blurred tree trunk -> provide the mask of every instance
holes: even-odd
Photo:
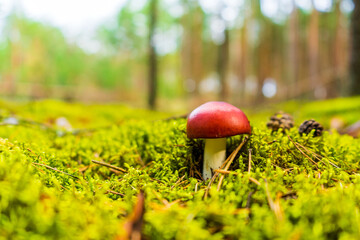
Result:
[[[262,89],[266,78],[270,77],[272,64],[272,48],[273,44],[272,43],[273,39],[272,30],[272,21],[263,16],[260,8],[260,1],[254,1],[255,5],[255,17],[260,20],[261,27],[259,37],[259,44],[257,50],[255,61],[257,60],[259,62],[255,63],[257,66],[257,84],[256,103],[260,103],[264,101],[264,95]]]
[[[203,14],[201,9],[198,5],[195,10],[193,19],[194,21],[193,23],[194,25],[192,33],[193,38],[193,44],[190,46],[192,47],[193,59],[192,72],[193,78],[196,84],[195,91],[195,95],[198,95],[199,91],[199,85],[201,81],[203,76],[202,59],[202,32],[203,18]]]
[[[332,68],[334,72],[333,77],[334,78],[332,83],[329,87],[329,91],[330,97],[336,97],[340,95],[342,93],[343,89],[341,78],[342,78],[341,73],[341,51],[343,51],[343,47],[341,33],[341,19],[342,19],[340,7],[340,0],[336,0],[338,1],[335,1],[335,10],[334,15],[335,13],[335,31],[334,36],[333,47]]]
[[[271,25],[266,21],[268,20],[264,19],[262,32],[260,38],[261,36],[258,52],[259,50],[258,57],[258,74],[257,93],[257,97],[256,102],[260,103],[264,101],[264,95],[262,89],[264,84],[265,78],[270,77],[271,69],[271,56],[272,58],[271,52],[272,42]]]
[[[299,15],[298,11],[299,11],[296,5],[294,0],[292,1],[293,9],[293,10],[290,16],[288,34],[289,32],[289,72],[288,77],[289,75],[289,80],[288,84],[292,87],[287,91],[287,97],[292,97],[297,95],[297,86],[299,79],[299,52],[298,54],[299,48],[299,26],[298,28],[299,20]]]
[[[227,73],[229,58],[229,30],[225,28],[224,33],[224,41],[219,45],[218,49],[217,70],[219,77],[221,87],[220,96],[220,100],[224,101],[228,100],[229,96],[229,92],[227,80]]]
[[[350,95],[359,95],[360,93],[360,0],[353,0],[354,4],[354,9],[351,18],[351,39],[350,60]]]
[[[314,97],[315,90],[319,87],[321,86],[321,79],[319,79],[319,60],[318,62],[319,56],[319,13],[315,8],[313,3],[313,8],[310,16],[308,44],[309,64],[309,81],[308,83],[312,93],[312,97]]]
[[[203,66],[202,57],[203,53],[202,42],[203,15],[201,8],[197,5],[194,7],[192,7],[188,0],[184,0],[183,4],[187,9],[187,14],[184,15],[182,21],[183,19],[184,35],[182,49],[182,71],[186,82],[187,81],[193,81],[195,88],[194,86],[193,92],[194,96],[198,96],[199,92],[199,85],[203,77]]]
[[[239,53],[240,58],[239,71],[238,75],[240,82],[240,91],[239,93],[240,97],[240,101],[244,100],[246,91],[245,92],[246,86],[247,66],[247,50],[248,46],[247,37],[247,22],[246,17],[245,15],[243,26],[241,29],[240,42],[240,55]]]
[[[10,67],[9,74],[5,75],[5,90],[7,95],[13,98],[16,94],[16,77],[15,77],[18,70],[20,59],[20,52],[19,45],[20,44],[11,42],[10,45]]]
[[[148,81],[149,85],[148,92],[148,104],[151,110],[156,108],[157,88],[157,58],[154,39],[155,35],[156,26],[157,20],[157,0],[151,0],[150,5],[150,10],[149,17],[150,15],[149,28],[149,36],[148,40],[149,48],[149,53],[148,57],[149,57],[148,61],[149,61]]]

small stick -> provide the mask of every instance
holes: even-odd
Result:
[[[317,165],[319,165],[314,161],[306,154],[301,150],[291,138],[288,134],[288,136],[289,140],[293,143],[296,148],[306,157],[314,164],[315,164],[317,169],[318,169]]]
[[[205,190],[204,198],[206,199],[208,195],[209,189],[210,189],[212,184],[216,178],[219,174],[220,173],[215,171],[215,173],[211,179],[206,189]],[[224,168],[225,166],[233,156],[235,152],[238,149],[235,149],[225,161],[221,166],[220,169]],[[242,143],[238,146],[238,148],[243,145],[244,141],[247,140],[247,136]]]
[[[153,193],[158,200],[166,206],[170,205],[169,204],[169,202],[165,199],[162,198],[159,193],[158,193],[154,190],[152,190]]]
[[[208,195],[209,189],[210,189],[212,184],[216,178],[219,174],[220,173],[216,172],[215,173],[211,179],[206,189],[205,190],[204,198],[206,199]]]
[[[142,166],[143,167],[145,167],[145,164],[141,157],[141,156],[137,150],[136,148],[135,150],[136,154],[138,154],[138,160]]]
[[[249,176],[249,180],[259,186],[261,185],[259,181],[254,178],[250,177]]]
[[[113,190],[108,190],[104,193],[106,194],[110,193],[124,197],[125,197],[125,195],[118,192],[112,191]]]
[[[250,209],[251,205],[251,202],[252,196],[254,193],[252,190],[248,195],[246,204],[245,208]]]
[[[268,183],[266,179],[264,179],[265,181],[265,192],[267,197],[268,203],[272,211],[273,210],[275,212],[274,202],[272,198],[271,197],[270,192],[268,187]]]
[[[32,151],[30,148],[27,148],[28,151],[34,155],[40,160],[43,162],[43,159],[41,158],[42,157]]]
[[[215,172],[225,174],[230,174],[239,175],[239,173],[232,171],[223,170],[219,169],[216,169]],[[259,181],[254,178],[250,177],[249,176],[249,181],[250,181],[260,186],[262,184]]]
[[[248,170],[249,175],[251,171],[251,159],[252,149],[251,148],[247,151],[249,151],[249,155]]]
[[[34,167],[44,174],[46,174],[45,170],[44,172],[40,167],[34,165]]]
[[[32,162],[32,164],[42,166],[47,168],[51,170],[59,172],[74,178],[76,179],[80,179],[79,178],[75,176],[65,172],[57,169],[57,168],[50,167],[50,166],[40,163]]]
[[[172,191],[174,187],[180,183],[185,176],[184,174],[182,177],[177,180],[173,186],[171,186],[171,189]]]
[[[114,169],[119,171],[126,172],[128,172],[124,169],[110,164],[104,162],[93,160],[91,160],[92,162],[106,167]]]
[[[239,151],[245,143],[247,141],[248,137],[247,135],[242,142],[240,144],[234,151],[229,158],[229,159],[224,169],[222,170],[228,170],[231,164],[235,158],[235,157]],[[222,176],[220,177],[217,189],[217,191],[219,191],[221,187],[223,179],[224,179],[224,175],[220,175]]]
[[[319,157],[323,157],[322,156],[308,149],[304,146],[298,143],[296,143],[297,145],[301,147],[306,151],[309,153],[314,155],[316,159],[317,159],[325,164],[325,162]],[[328,160],[331,165],[337,168],[341,168],[339,167],[335,164],[333,163],[329,160]]]
[[[216,169],[215,172],[225,174],[231,174],[238,175],[238,173],[233,171],[224,170],[218,169]]]

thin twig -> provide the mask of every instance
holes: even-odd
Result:
[[[252,196],[254,193],[252,190],[248,195],[246,204],[245,208],[250,209],[251,205],[251,202]]]
[[[234,151],[231,155],[231,156],[224,169],[222,170],[228,170],[231,164],[235,158],[235,157],[239,151],[246,142],[248,138],[248,136],[246,136],[242,142],[240,144]],[[219,191],[221,187],[223,179],[224,179],[224,175],[220,175],[222,176],[220,177],[217,189],[217,191]]]
[[[265,192],[267,197],[268,203],[271,209],[272,210],[274,211],[275,210],[274,203],[274,202],[270,194],[269,188],[268,187],[268,183],[266,179],[266,178],[264,179],[265,185],[264,183],[265,187]]]
[[[154,190],[152,190],[153,193],[158,200],[166,206],[170,205],[169,204],[169,202],[165,199],[162,198],[159,193]]]
[[[255,178],[249,177],[249,181],[253,182],[254,183],[259,186],[262,184],[257,180]]]
[[[125,197],[125,195],[121,193],[110,190],[108,190],[104,193],[106,194],[110,193],[124,197]]]
[[[215,172],[223,174],[231,174],[238,175],[238,173],[233,171],[224,170],[220,169],[216,169]]]
[[[224,168],[230,160],[230,159],[235,157],[238,151],[237,149],[239,148],[240,149],[244,143],[245,143],[248,138],[248,136],[246,136],[243,141],[230,155],[221,166],[220,169]],[[205,190],[204,198],[206,199],[207,197],[212,184],[215,180],[219,174],[219,172],[216,172],[216,170],[208,185]],[[233,156],[235,152],[236,152],[235,156]]]
[[[54,171],[59,172],[74,178],[76,179],[80,179],[79,178],[75,176],[65,172],[57,169],[58,168],[54,168],[44,164],[40,163],[32,162],[32,164],[42,166]]]
[[[142,158],[137,149],[135,149],[135,151],[138,156],[138,160],[142,166],[143,167],[145,167],[145,164],[143,160],[142,159]]]
[[[265,185],[265,191],[270,208],[274,213],[277,219],[277,220],[282,221],[283,219],[283,213],[280,206],[280,201],[281,195],[279,192],[277,195],[275,203],[271,196],[266,178],[264,179]]]
[[[28,151],[34,155],[40,160],[43,162],[44,162],[40,155],[39,155],[34,152],[29,148],[27,148]]]
[[[249,151],[249,155],[248,168],[248,172],[250,175],[251,169],[251,159],[252,149],[251,148],[247,151]]]
[[[317,169],[318,169],[318,164],[314,161],[305,153],[301,150],[291,138],[288,134],[288,136],[289,140],[293,143],[296,148],[307,158],[314,164],[315,164]]]
[[[177,180],[173,186],[171,186],[171,190],[173,190],[173,188],[179,184],[185,176],[184,174],[182,177]]]
[[[304,146],[298,143],[296,143],[297,145],[301,147],[306,151],[311,154],[317,159],[325,164],[327,164],[319,157],[323,157],[322,156],[310,150]],[[329,163],[333,166],[337,168],[341,168],[340,167],[333,163],[329,160],[327,159]]]
[[[239,173],[232,171],[223,170],[219,169],[216,169],[215,172],[223,174],[228,174],[239,175]],[[249,181],[250,181],[260,186],[262,184],[259,181],[252,177],[249,177]]]
[[[126,172],[128,172],[124,169],[110,164],[104,162],[93,160],[91,160],[92,162],[106,167],[114,169],[119,171]]]

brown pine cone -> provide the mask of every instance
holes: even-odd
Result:
[[[287,113],[279,112],[277,113],[274,114],[274,115],[270,117],[270,121],[267,123],[267,127],[271,129],[273,130],[271,131],[276,131],[280,129],[284,132],[294,126],[294,122],[292,116]]]
[[[313,129],[315,129],[314,136],[314,137],[319,136],[322,134],[323,128],[321,124],[316,121],[312,119],[311,120],[307,120],[302,123],[299,128],[299,133],[300,135],[304,134],[308,135]]]

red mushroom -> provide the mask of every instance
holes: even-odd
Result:
[[[239,109],[232,105],[225,102],[207,102],[192,111],[188,117],[187,124],[187,134],[188,138],[205,138],[204,160],[203,169],[203,177],[205,180],[212,177],[212,170],[219,169],[225,160],[226,154],[226,137],[242,134],[251,134],[251,128],[248,120],[245,114]]]

